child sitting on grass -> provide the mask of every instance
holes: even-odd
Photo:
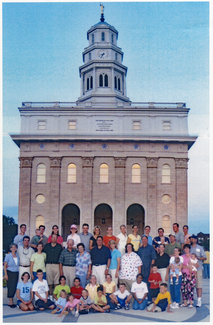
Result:
[[[129,306],[132,296],[126,289],[126,287],[125,283],[120,283],[119,288],[119,290],[118,290],[109,296],[111,299],[116,305],[115,310],[121,309],[123,307],[126,309],[124,310],[129,310]],[[112,306],[111,307],[112,309]]]
[[[95,296],[94,303],[92,306],[92,307],[94,310],[93,312],[97,311],[100,312],[110,312],[110,305],[107,304],[107,300],[105,295],[103,293],[103,287],[101,284],[97,289],[97,295]]]
[[[62,312],[63,308],[64,309],[67,302],[66,298],[67,296],[67,294],[66,289],[65,291],[64,289],[60,291],[60,296],[56,303],[56,307],[57,305],[56,309],[55,309],[50,313],[53,314]],[[65,310],[64,314],[68,314],[67,310],[66,312]]]
[[[169,310],[171,302],[171,296],[169,292],[167,290],[167,284],[165,283],[161,283],[160,286],[160,292],[157,297],[154,303],[150,304],[147,309],[147,311],[152,312],[158,312],[165,311],[167,308],[167,312],[172,313],[174,313],[173,312]]]
[[[88,292],[86,289],[83,289],[82,292],[82,297],[80,299],[80,309],[79,314],[88,314],[90,309],[92,308],[93,300],[89,297]]]
[[[76,318],[77,317],[79,316],[79,306],[80,300],[73,297],[75,296],[71,293],[68,293],[67,296],[67,302],[65,306],[60,315],[57,316],[60,317],[64,314],[68,314],[66,313],[66,309],[68,309],[68,312],[72,312],[73,316],[74,314]]]

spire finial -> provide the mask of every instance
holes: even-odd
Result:
[[[101,16],[100,21],[103,22],[104,22],[105,18],[104,17],[104,8],[103,4],[100,4],[101,10]]]

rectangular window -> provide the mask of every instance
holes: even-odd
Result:
[[[39,120],[38,123],[38,129],[41,130],[46,130],[46,121],[42,120],[44,121]]]
[[[102,41],[105,41],[105,34],[106,33],[102,32]]]
[[[163,130],[167,131],[171,130],[171,121],[163,121]]]
[[[140,130],[141,128],[141,121],[133,121],[133,130]]]
[[[92,43],[94,43],[94,34],[92,34]]]
[[[76,130],[76,121],[69,121],[68,124],[68,129],[71,130]]]

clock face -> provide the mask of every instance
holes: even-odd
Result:
[[[109,55],[108,51],[104,50],[99,50],[98,52],[98,56],[100,59],[104,59],[108,57]]]

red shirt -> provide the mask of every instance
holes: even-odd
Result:
[[[158,282],[158,281],[162,281],[162,279],[160,273],[156,272],[158,273],[151,273],[149,276],[148,281],[152,280],[150,281],[154,280]],[[159,282],[158,284],[150,283],[150,289],[154,289],[159,288]]]
[[[69,289],[71,289],[71,293],[73,293],[75,298],[78,299],[80,299],[82,295],[82,291],[84,288],[80,286],[81,287],[77,288],[74,286]]]
[[[107,236],[107,235],[103,237],[103,244],[109,248],[110,249],[109,245],[109,241],[112,240],[116,241],[116,237],[112,235],[113,236]]]
[[[57,242],[58,244],[62,244],[63,242],[63,238],[60,236],[57,237]],[[51,234],[48,238],[48,241],[46,242],[51,243],[51,239],[52,235]]]

